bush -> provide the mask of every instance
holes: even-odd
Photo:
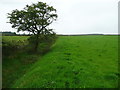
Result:
[[[36,35],[33,35],[28,38],[28,40],[17,40],[19,41],[13,40],[8,40],[4,38],[2,38],[2,51],[3,57],[13,55],[18,52],[25,51],[26,53],[26,51],[30,53],[38,53],[43,54],[49,51],[51,47],[55,42],[57,38],[56,34],[49,34],[45,35],[39,35],[38,41],[38,45],[37,52],[34,51],[36,40],[35,42],[36,38]]]
[[[43,54],[50,50],[51,47],[55,42],[57,38],[56,34],[48,34],[44,35],[40,34],[38,37],[38,45],[37,52],[35,53],[39,53]],[[32,35],[29,39],[28,37],[28,43],[29,41],[28,48],[29,52],[34,52],[35,51],[34,48],[35,50],[35,45],[37,36],[36,35]]]
[[[21,50],[25,50],[24,49],[27,44],[26,42],[28,42],[26,40],[20,41],[22,40],[16,41],[14,40],[10,41],[3,38],[2,41],[2,53],[3,57],[6,56],[8,56],[12,54],[12,55],[17,52]]]

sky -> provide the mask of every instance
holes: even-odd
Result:
[[[50,28],[53,28],[56,33],[59,34],[117,34],[118,32],[118,1],[120,0],[0,0],[0,31],[10,31],[15,32],[18,30],[13,28],[12,28],[10,23],[5,23],[9,21],[9,19],[7,19],[7,13],[9,13],[13,10],[15,9],[22,10],[27,4],[30,5],[33,3],[37,3],[39,1],[45,2],[49,5],[52,6],[57,9],[58,18],[57,21],[56,21],[50,25]],[[22,33],[21,31],[20,33]]]

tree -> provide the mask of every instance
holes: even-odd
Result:
[[[27,31],[33,33],[33,36],[34,34],[36,38],[35,43],[35,50],[37,50],[38,44],[39,43],[38,40],[39,36],[42,35],[51,34],[55,34],[52,29],[49,29],[48,27],[51,23],[57,19],[56,9],[53,8],[53,6],[50,6],[45,3],[41,2],[36,3],[38,4],[26,5],[26,7],[22,10],[17,10],[17,9],[12,11],[12,13],[8,13],[8,17],[10,22],[8,23],[12,24],[12,28],[16,28],[18,32],[21,31]]]

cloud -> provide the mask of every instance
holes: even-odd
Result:
[[[53,6],[57,9],[58,17],[58,18],[57,22],[53,23],[50,27],[56,29],[54,30],[58,33],[91,33],[95,32],[108,33],[117,33],[118,30],[117,29],[118,11],[118,1],[120,0],[9,0],[1,0],[0,2],[0,6],[2,9],[0,10],[2,17],[0,17],[0,18],[2,21],[1,26],[2,30],[16,30],[12,29],[10,24],[6,24],[7,18],[6,13],[7,13],[14,9],[20,9],[24,8],[26,4],[36,3],[38,1],[48,2],[46,3]]]

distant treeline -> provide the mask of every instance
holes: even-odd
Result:
[[[0,32],[0,35],[5,36],[30,36],[32,34],[17,34],[14,32]]]
[[[89,35],[105,35],[103,34],[58,34],[58,36],[76,36]]]
[[[94,35],[120,35],[120,34],[67,34],[69,35],[65,34],[67,35],[63,34],[58,34],[58,36],[81,36]]]
[[[2,36],[31,36],[33,34],[24,34],[26,33],[22,34],[17,34],[14,32],[0,32],[0,36],[2,33]],[[56,34],[59,36],[78,36],[91,35],[120,35],[120,34]]]

